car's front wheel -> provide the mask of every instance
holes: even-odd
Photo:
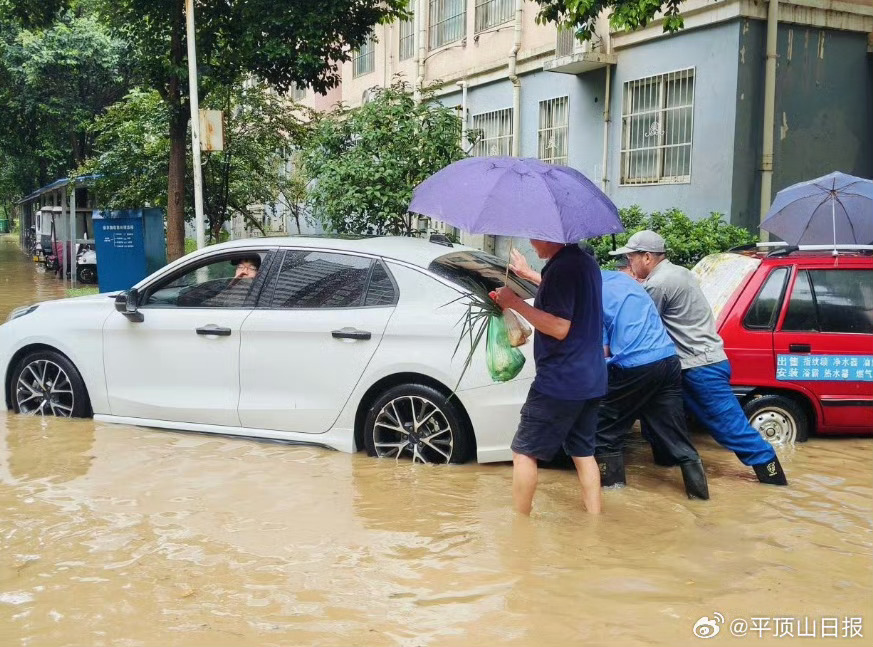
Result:
[[[764,395],[749,402],[743,407],[752,427],[761,434],[764,439],[776,446],[789,445],[808,440],[809,430],[809,420],[807,414],[797,402],[787,397],[779,395]]]
[[[393,387],[377,398],[368,411],[364,431],[365,446],[369,455],[386,458],[410,459],[414,462],[444,464],[465,462],[470,459],[473,447],[472,434],[457,404],[438,390],[424,384],[406,384]]]
[[[14,411],[19,414],[64,417],[87,417],[90,413],[90,406],[84,382],[75,366],[64,356],[56,351],[42,350],[28,354],[19,362],[12,375],[11,392]]]

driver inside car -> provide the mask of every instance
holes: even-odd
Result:
[[[236,266],[234,278],[230,285],[233,285],[238,279],[252,279],[256,278],[260,267],[261,260],[259,256],[255,255],[255,256],[237,259],[230,262]]]
[[[231,259],[229,263],[235,267],[234,277],[201,285],[196,288],[200,295],[195,296],[190,294],[186,295],[189,299],[193,298],[200,301],[199,307],[243,307],[260,269],[261,261],[259,254]],[[212,295],[202,294],[204,288],[213,291]],[[219,283],[225,283],[220,288]]]

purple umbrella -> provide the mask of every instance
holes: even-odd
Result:
[[[436,173],[416,187],[409,211],[436,219],[469,232],[529,238],[560,243],[576,243],[583,239],[624,231],[617,208],[608,197],[580,172],[568,167],[545,164],[539,160],[508,157],[474,157],[458,161]]]
[[[787,187],[778,193],[765,219],[761,224],[761,228],[774,234],[791,245],[854,244],[864,245],[873,243],[873,181],[837,172],[819,178]]]

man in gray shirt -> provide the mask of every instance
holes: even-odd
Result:
[[[626,255],[635,277],[646,280],[643,285],[655,303],[668,333],[676,345],[682,368],[683,396],[685,406],[709,431],[720,444],[733,451],[744,464],[752,467],[761,483],[787,486],[787,480],[772,446],[751,427],[730,386],[730,366],[720,337],[717,332],[712,311],[693,274],[685,268],[674,265],[667,259],[664,239],[653,231],[645,230],[633,234],[624,247],[610,253],[614,255]]]

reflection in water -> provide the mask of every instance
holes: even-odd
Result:
[[[45,479],[60,483],[85,475],[88,470],[92,457],[90,453],[94,440],[94,426],[92,421],[48,418],[35,418],[9,415],[6,421],[7,433],[5,438],[7,449],[5,453],[9,475],[13,480],[20,481]]]
[[[697,442],[707,467],[712,501],[687,501],[678,470],[653,467],[644,446],[634,446],[628,461],[628,488],[604,491],[605,514],[597,519],[581,513],[573,471],[543,469],[533,518],[518,518],[511,512],[510,465],[427,467],[296,446],[96,424],[92,421],[41,420],[0,414],[0,645],[181,645],[190,646],[313,645],[346,646],[517,645],[698,645],[690,630],[700,617],[718,612],[730,617],[864,616],[871,633],[872,447],[869,439],[817,439],[781,456],[792,481],[789,488],[761,487],[733,456],[703,436]],[[35,299],[2,293],[3,308]]]

